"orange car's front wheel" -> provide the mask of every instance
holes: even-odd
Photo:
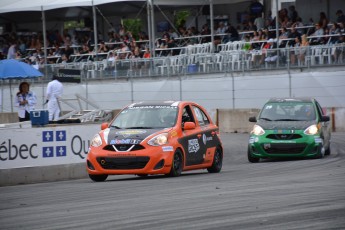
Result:
[[[171,169],[168,175],[169,176],[173,177],[177,177],[181,175],[183,167],[183,155],[182,153],[179,149],[175,151],[172,164]]]
[[[108,176],[109,175],[103,175],[105,174],[99,175],[95,175],[89,174],[90,179],[93,181],[98,182],[102,182],[106,180]]]

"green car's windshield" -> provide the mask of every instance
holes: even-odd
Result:
[[[154,105],[152,106],[141,106],[129,107],[122,111],[121,112],[112,123],[110,127],[114,127],[118,129],[149,129],[162,128],[166,128],[174,126],[176,121],[178,108],[175,106],[166,106]]]
[[[260,114],[259,119],[265,120],[268,121],[311,121],[316,119],[316,116],[314,107],[312,103],[304,102],[274,102],[270,103],[266,103]]]

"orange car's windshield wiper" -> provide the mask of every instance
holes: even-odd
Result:
[[[110,126],[116,129],[122,129],[122,128],[115,125]]]
[[[148,127],[139,126],[135,127],[128,127],[125,129],[151,129],[154,127]]]
[[[301,120],[291,119],[278,119],[276,120],[273,121],[299,121]]]

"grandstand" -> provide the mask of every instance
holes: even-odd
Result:
[[[279,30],[275,29],[276,24],[272,19],[259,33],[261,37],[256,36],[257,31],[240,21],[231,31],[228,23],[228,29],[221,33],[216,33],[219,20],[238,21],[234,15],[243,16],[240,9],[245,10],[252,1],[234,1],[238,7],[236,11],[228,4],[214,5],[215,16],[224,13],[220,7],[228,9],[231,13],[229,17],[215,17],[214,32],[202,33],[201,25],[187,27],[185,32],[178,31],[177,36],[164,30],[160,35],[157,31],[153,44],[145,32],[140,39],[134,38],[129,31],[116,32],[111,35],[107,31],[93,39],[93,30],[75,30],[75,37],[69,33],[51,30],[47,36],[48,49],[44,49],[43,32],[37,31],[12,33],[2,37],[8,40],[14,35],[20,49],[22,44],[26,44],[21,53],[17,53],[16,58],[35,64],[46,75],[38,80],[32,80],[33,88],[42,99],[45,85],[53,74],[61,75],[72,69],[81,75],[81,84],[66,83],[68,94],[78,93],[98,103],[103,109],[120,108],[126,104],[142,99],[153,100],[157,99],[176,100],[196,100],[203,103],[209,108],[256,108],[269,95],[264,93],[258,102],[255,94],[242,95],[240,91],[246,90],[247,80],[252,79],[256,86],[264,91],[270,90],[275,97],[282,93],[287,96],[298,96],[308,94],[317,98],[329,107],[341,107],[345,106],[337,97],[344,98],[344,93],[334,94],[341,87],[345,88],[345,81],[339,77],[339,72],[344,71],[345,61],[345,29],[344,22],[337,22],[336,13],[342,5],[345,10],[345,4],[340,1],[334,1],[328,8],[330,16],[322,34],[315,33],[319,18],[318,13],[322,11],[323,6],[316,7],[309,15],[302,10],[307,8],[308,1],[295,1],[296,9],[305,19],[313,15],[316,24],[304,19],[302,25],[290,20],[280,20],[284,7],[278,13],[278,22]],[[7,103],[11,99],[7,93],[8,82],[2,81],[1,112],[11,111]],[[328,82],[319,74],[315,74],[315,70],[330,77],[334,74],[333,85],[314,85],[315,81]],[[207,17],[200,17],[199,13],[205,14],[205,4],[196,11],[196,18],[205,20],[207,25]],[[319,91],[327,90],[326,95],[307,89],[312,85]],[[261,1],[272,8],[275,1]],[[305,93],[293,84],[299,82],[304,88]],[[143,57],[148,48],[152,48],[149,57]],[[195,96],[194,94],[206,94],[208,98]],[[98,6],[99,15],[106,11]],[[54,42],[59,34],[61,38],[59,43]],[[302,44],[301,38],[303,34],[307,41]],[[302,72],[308,74],[296,79]],[[269,9],[263,15],[269,17]],[[165,10],[157,7],[160,11],[163,15]],[[233,38],[234,31],[239,35]],[[104,40],[103,44],[94,42]],[[156,84],[161,90],[154,89]],[[286,27],[286,36],[282,31]],[[210,83],[218,82],[213,87]],[[103,25],[104,32],[108,26]],[[194,88],[200,83],[199,89]],[[216,96],[219,90],[223,92]],[[56,38],[49,41],[49,37]],[[254,103],[247,103],[253,99]],[[266,81],[269,75],[271,80]],[[222,86],[222,81],[227,83]],[[110,18],[103,15],[105,19]]]

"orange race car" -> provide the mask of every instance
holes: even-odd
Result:
[[[140,176],[146,176],[152,174],[164,174],[175,177],[180,175],[182,171],[201,169],[206,169],[211,173],[217,173],[221,171],[223,158],[223,149],[219,134],[218,127],[214,124],[204,108],[195,103],[191,102],[178,101],[178,102],[167,101],[158,103],[135,103],[126,107],[109,123],[103,123],[101,127],[102,130],[92,139],[87,158],[87,170],[90,178],[94,181],[103,181],[107,179],[108,175],[133,174]]]

